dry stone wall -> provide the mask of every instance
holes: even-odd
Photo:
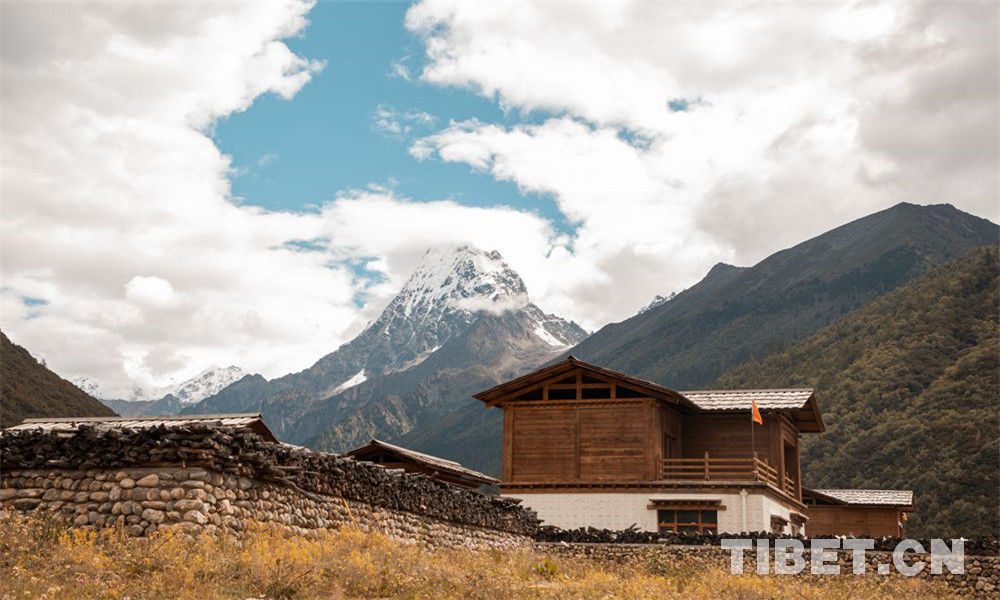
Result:
[[[161,427],[134,431],[81,428],[71,434],[35,430],[4,432],[0,440],[0,504],[9,509],[54,511],[71,519],[74,524],[99,527],[120,526],[133,535],[143,535],[175,523],[189,529],[241,531],[251,523],[276,523],[300,532],[349,525],[432,546],[503,547],[525,543],[539,525],[534,513],[509,500],[447,485],[428,477],[388,470],[373,464],[271,442],[244,428],[222,429],[199,424],[182,427]]]

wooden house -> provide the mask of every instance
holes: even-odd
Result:
[[[889,536],[902,537],[907,514],[913,511],[913,492],[909,490],[818,489],[803,489],[803,500],[807,507],[809,535],[853,535],[857,537],[876,537]]]
[[[547,523],[565,528],[588,526],[621,530],[633,524],[650,531],[749,531],[802,532],[808,516],[802,494],[799,449],[801,435],[825,430],[812,389],[731,390],[682,392],[571,358],[474,395],[478,400],[503,410],[503,427],[501,495],[519,498]],[[763,425],[752,424],[750,416],[753,401],[763,415]]]
[[[377,463],[388,468],[399,469],[409,472],[426,474],[440,481],[467,488],[477,488],[483,485],[496,485],[500,483],[497,479],[463,466],[459,463],[422,453],[375,439],[372,439],[369,443],[344,454],[355,459]]]

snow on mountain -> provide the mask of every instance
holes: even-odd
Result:
[[[668,296],[656,295],[652,301],[638,311],[636,314],[641,314],[653,309],[673,299],[677,294],[676,292],[671,292]]]
[[[209,368],[177,385],[169,385],[149,391],[136,385],[127,395],[108,393],[100,382],[90,377],[81,376],[70,379],[73,383],[93,397],[103,400],[115,400],[129,402],[148,402],[170,396],[183,405],[194,404],[249,374],[235,365],[224,368]]]
[[[498,251],[486,252],[467,246],[445,246],[428,249],[420,264],[386,310],[400,313],[405,316],[423,320],[440,317],[449,310],[501,312],[521,308],[528,303],[527,292],[522,280],[503,260]]]
[[[345,390],[363,383],[367,378],[365,375],[364,369],[363,369],[357,373],[346,381],[342,383],[334,389],[333,394],[337,394]]]
[[[407,282],[369,329],[397,339],[404,329],[410,341],[419,341],[418,355],[424,355],[448,339],[454,331],[474,321],[477,314],[483,311],[495,314],[523,310],[535,321],[534,331],[545,343],[555,347],[569,346],[581,340],[581,331],[578,326],[559,317],[547,314],[531,303],[523,280],[503,259],[497,251],[483,251],[469,245],[435,247],[428,250]],[[423,340],[413,340],[413,334],[418,331]]]
[[[172,390],[168,390],[164,395],[170,394],[182,404],[186,405],[195,404],[203,399],[216,393],[230,384],[250,374],[237,366],[228,366],[230,367],[206,369],[194,377],[183,382]]]

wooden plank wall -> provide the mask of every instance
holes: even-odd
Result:
[[[749,415],[740,415],[686,415],[683,420],[683,453],[685,457],[702,458],[707,451],[711,457],[724,458],[750,458],[752,454]],[[756,448],[759,458],[768,460],[771,465],[779,464],[772,459],[772,436],[775,431],[780,431],[780,422],[768,419],[763,426],[757,425],[754,435]]]
[[[559,407],[539,407],[521,406],[509,408],[511,428],[509,462],[509,481],[522,482],[632,481],[654,479],[647,475],[648,466],[647,429],[643,406],[638,403],[621,406],[590,406],[570,403]]]
[[[809,505],[806,512],[809,519],[806,524],[806,531],[810,536],[821,535],[842,535],[853,534],[859,536],[864,535],[876,537],[885,536],[898,536],[902,534],[899,524],[900,516],[898,509],[882,507],[822,506]]]
[[[576,410],[572,407],[546,407],[544,408],[519,408],[509,409],[512,414],[512,433],[511,476],[513,481],[543,481],[547,480],[566,481],[576,479],[576,457],[577,421]]]
[[[580,419],[579,442],[579,479],[583,481],[620,481],[646,479],[646,421],[639,406],[602,407],[581,407],[576,410]]]

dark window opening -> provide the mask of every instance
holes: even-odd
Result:
[[[584,388],[582,391],[582,399],[610,399],[611,395],[610,386],[605,388]]]
[[[517,396],[516,400],[541,400],[543,396],[542,388],[538,388],[533,390],[529,391]]]
[[[618,385],[617,390],[617,398],[631,398],[646,397],[646,395],[640,392],[630,388]]]
[[[671,532],[714,533],[718,530],[717,510],[674,510],[662,509],[657,511],[658,529],[660,534]]]
[[[586,375],[583,375],[582,382],[586,384],[606,384],[607,382],[601,379]]]
[[[555,383],[558,385],[576,384],[577,380],[575,375],[568,377],[558,381]]]
[[[576,389],[550,389],[548,396],[550,400],[559,400],[576,399]]]

